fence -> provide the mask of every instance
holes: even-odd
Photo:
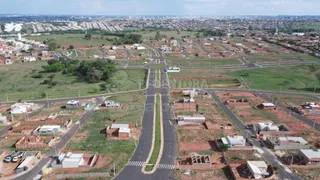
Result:
[[[77,178],[93,178],[106,177],[110,177],[110,173],[109,172],[105,172],[103,173],[78,173],[64,174],[60,174],[54,175],[57,177],[53,178],[43,178],[43,180],[53,180],[60,179]]]

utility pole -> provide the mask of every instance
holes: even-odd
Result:
[[[114,176],[115,177],[116,172],[115,174],[116,169],[115,166],[115,162],[113,163],[114,165],[114,170],[113,168]]]
[[[46,97],[48,109],[50,108],[49,100],[48,97],[48,93],[46,91]]]

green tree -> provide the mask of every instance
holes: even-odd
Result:
[[[70,50],[74,49],[74,47],[75,46],[71,45],[69,47]]]
[[[53,51],[57,49],[58,47],[58,46],[56,42],[52,42],[48,44],[48,47],[49,51]]]
[[[88,35],[87,33],[84,37],[84,39],[89,40],[92,38],[92,35],[88,33]]]
[[[161,35],[159,31],[156,31],[155,39],[158,40],[162,39],[161,38]]]

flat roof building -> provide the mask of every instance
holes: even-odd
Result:
[[[221,139],[223,143],[224,144],[230,146],[228,147],[235,146],[245,146],[246,144],[246,139],[242,136],[228,136],[221,138]]]
[[[300,149],[299,152],[300,157],[301,157],[304,164],[320,164],[320,149]]]
[[[264,178],[267,176],[269,176],[269,173],[267,172],[268,166],[265,162],[266,161],[247,161],[247,164],[248,168],[250,171],[252,175],[255,179],[259,179]]]

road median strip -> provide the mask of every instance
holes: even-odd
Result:
[[[161,111],[162,113],[161,102],[161,96],[160,94],[156,94],[155,99],[155,108],[154,113],[155,111],[154,117],[153,136],[153,141],[150,153],[149,152],[149,156],[146,162],[147,162],[145,166],[143,167],[142,172],[146,174],[150,174],[154,173],[162,155],[163,145],[163,135],[162,118]]]

